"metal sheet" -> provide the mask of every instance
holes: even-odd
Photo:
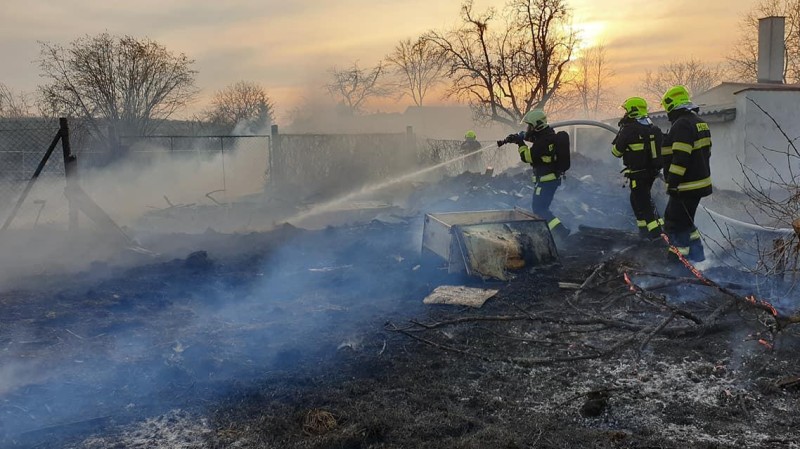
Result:
[[[554,263],[558,260],[557,250],[551,234],[545,222],[540,220],[458,226],[455,232],[463,255],[466,269],[469,274],[502,280],[508,280],[513,272]]]

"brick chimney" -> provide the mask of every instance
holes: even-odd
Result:
[[[785,45],[784,39],[785,25],[785,17],[777,17],[773,16],[759,19],[758,55],[757,70],[757,79],[758,83],[764,83],[783,84],[784,61]]]

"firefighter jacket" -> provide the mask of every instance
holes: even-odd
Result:
[[[694,111],[686,109],[676,109],[668,114],[672,125],[665,139],[662,151],[666,181],[669,194],[681,197],[703,197],[712,194],[712,183],[710,170],[711,136],[708,124],[701,119]]]
[[[633,119],[625,118],[620,123],[620,129],[612,144],[611,152],[616,157],[621,157],[625,166],[623,173],[628,177],[636,177],[637,175],[656,176],[662,165],[661,158],[663,132],[648,119]]]
[[[549,126],[540,131],[530,133],[526,136],[526,140],[530,140],[533,144],[529,147],[526,145],[520,145],[518,149],[522,161],[531,165],[533,168],[534,173],[532,178],[534,182],[545,182],[558,180],[563,173],[559,170],[559,166],[557,162],[557,151],[558,153],[556,133],[553,128]]]
[[[473,152],[478,150],[482,148],[482,146],[480,142],[476,140],[466,140],[461,143],[460,148],[461,152],[465,154]]]

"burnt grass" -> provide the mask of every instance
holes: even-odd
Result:
[[[626,232],[584,228],[559,246],[561,264],[520,273],[512,281],[500,283],[448,274],[431,263],[420,264],[417,246],[421,216],[418,210],[396,223],[381,221],[310,231],[287,226],[265,233],[166,236],[178,257],[165,257],[131,267],[100,263],[77,275],[47,275],[0,293],[0,349],[0,447],[60,448],[796,448],[800,447],[800,374],[797,335],[792,327],[774,333],[770,317],[715,289],[683,282],[691,273],[667,256],[665,247],[643,244]],[[490,182],[471,175],[416,193],[419,210],[467,210],[477,204],[525,206],[529,200],[522,175],[496,177]],[[624,191],[605,192],[585,180],[564,188],[585,193],[585,202],[561,204],[573,216],[588,211],[583,223],[592,224],[591,208],[604,209],[603,227],[632,229]],[[422,304],[423,297],[444,283],[500,290],[480,309]],[[654,296],[635,296],[623,281],[623,272],[663,272],[663,280],[632,274],[635,283],[651,288]],[[715,268],[706,274],[739,282],[730,288],[748,294],[749,278],[729,268]],[[667,321],[675,307],[703,321],[700,325],[678,314]],[[446,199],[460,190],[461,203]],[[579,293],[573,285],[591,279]]]

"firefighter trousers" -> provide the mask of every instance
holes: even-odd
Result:
[[[699,204],[701,197],[684,197],[670,196],[664,215],[664,227],[670,238],[670,241],[675,248],[690,261],[698,262],[705,260],[704,249],[702,243],[701,236],[695,225],[695,214]]]
[[[561,183],[560,178],[552,181],[543,181],[537,182],[534,186],[534,192],[532,198],[532,212],[547,221],[549,229],[558,237],[565,237],[569,235],[570,231],[564,225],[559,218],[554,215],[550,210],[550,206],[554,198],[555,192]]]
[[[656,176],[649,175],[630,176],[630,203],[634,214],[636,218],[640,236],[644,238],[658,238],[661,233],[661,226],[664,222],[657,215],[655,210],[655,205],[651,197],[651,189]]]

